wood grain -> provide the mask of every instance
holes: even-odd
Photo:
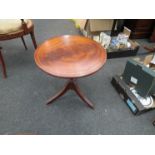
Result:
[[[34,55],[35,61],[36,63],[42,70],[51,75],[64,78],[74,78],[86,76],[92,74],[98,70],[105,64],[107,56],[105,50],[101,45],[94,41],[90,39],[85,37],[79,36],[64,35],[64,36],[55,37],[50,39],[46,41],[37,48]]]

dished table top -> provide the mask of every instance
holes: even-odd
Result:
[[[80,36],[69,35],[65,35],[63,36],[55,37],[48,40],[41,44],[36,50],[34,55],[35,61],[39,68],[46,72],[47,73],[53,76],[65,78],[76,78],[90,75],[94,73],[100,69],[105,63],[107,58],[107,55],[105,49],[98,43],[88,38]]]

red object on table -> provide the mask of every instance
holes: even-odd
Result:
[[[70,89],[75,91],[80,98],[89,106],[93,109],[93,104],[82,94],[77,84],[76,83],[76,79],[82,77],[88,76],[94,73],[100,69],[105,63],[107,58],[107,55],[105,49],[98,43],[90,39],[85,37],[79,36],[64,35],[64,36],[55,37],[50,39],[46,41],[37,48],[34,55],[35,61],[38,67],[47,73],[47,74],[61,78],[65,78],[69,79],[69,80],[66,86],[57,94],[48,101],[47,104],[49,104],[61,96],[67,91]]]

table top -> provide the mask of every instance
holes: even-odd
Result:
[[[105,49],[98,43],[88,38],[80,36],[68,35],[63,35],[65,36],[60,36],[52,38],[46,41],[39,46],[36,50],[34,55],[35,61],[39,68],[46,72],[47,73],[53,76],[65,78],[76,78],[80,77],[87,76],[96,72],[97,71],[105,64],[107,57]]]

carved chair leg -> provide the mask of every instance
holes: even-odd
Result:
[[[30,34],[35,50],[37,47],[37,45],[34,33],[34,31],[30,32]]]
[[[7,77],[5,64],[4,61],[1,51],[1,48],[0,50],[0,62],[2,66],[3,77],[6,78]]]
[[[27,49],[27,47],[23,36],[22,35],[21,39],[25,48],[26,51]]]

